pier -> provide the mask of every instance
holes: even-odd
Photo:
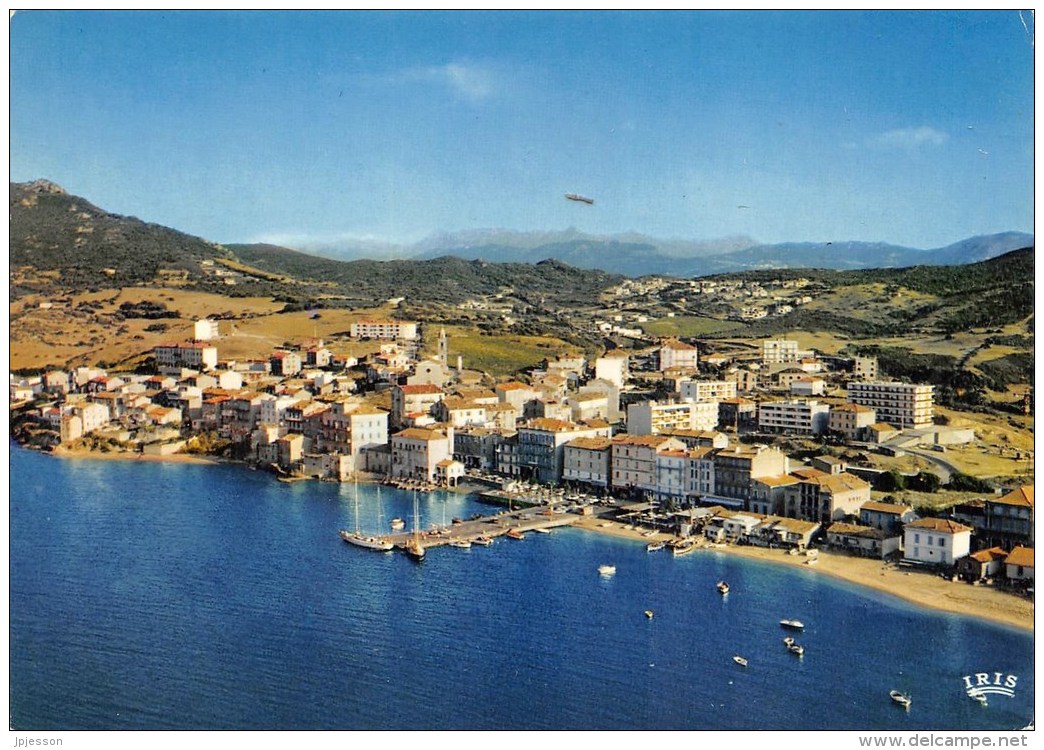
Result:
[[[558,527],[573,525],[581,517],[567,510],[557,510],[549,508],[526,507],[518,510],[504,511],[494,514],[455,522],[449,525],[423,530],[418,533],[421,545],[426,549],[442,546],[461,541],[472,541],[482,538],[492,539],[513,532],[517,535],[532,532],[538,529],[546,531]],[[411,529],[380,536],[380,538],[394,544],[397,549],[404,549],[407,543],[413,540],[415,532]]]

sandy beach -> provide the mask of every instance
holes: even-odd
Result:
[[[126,461],[180,463],[203,464],[215,464],[224,463],[223,459],[211,456],[194,455],[181,453],[166,455],[149,455],[126,451],[117,451],[105,452],[93,450],[72,450],[60,446],[49,452],[55,457],[97,460]]]
[[[971,616],[1032,632],[1034,628],[1034,609],[1032,600],[985,586],[973,586],[964,582],[953,582],[930,573],[898,568],[894,565],[839,553],[819,552],[817,564],[807,565],[805,555],[791,556],[782,550],[730,545],[698,551],[694,554],[719,553],[737,555],[774,564],[791,566],[826,575],[895,596],[915,605]],[[646,537],[622,524],[593,517],[584,517],[574,527],[630,539],[644,544],[652,540],[671,540],[671,536],[663,534]]]

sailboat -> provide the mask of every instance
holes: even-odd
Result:
[[[409,556],[418,561],[423,559],[425,554],[425,550],[420,541],[419,526],[419,509],[416,491],[414,491],[413,504],[414,502],[414,515],[413,532],[412,537],[405,543],[404,550]]]
[[[359,508],[358,483],[356,477],[354,491],[355,530],[354,533],[346,530],[342,530],[338,533],[344,541],[352,545],[379,551],[391,551],[394,547],[393,543],[382,537],[374,536],[368,536],[361,533],[359,523]]]

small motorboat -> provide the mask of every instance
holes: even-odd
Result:
[[[651,610],[645,610],[644,614],[645,614],[646,618],[651,619],[653,618],[654,614],[655,613]]]
[[[748,661],[746,658],[739,655],[735,655],[732,657],[734,662],[743,667],[748,667]]]
[[[795,640],[791,637],[787,637],[783,639],[783,641],[785,646],[789,647],[795,643]]]
[[[475,544],[485,546],[490,546],[493,542],[492,538],[484,536],[480,536],[471,541]]]
[[[614,575],[616,571],[616,567],[613,565],[603,564],[598,567],[598,573],[603,576],[607,576]]]
[[[464,549],[468,549],[472,546],[472,542],[463,538],[458,540],[454,540],[449,542],[449,546]]]
[[[983,693],[976,690],[968,693],[969,697],[981,704],[983,707],[987,707],[988,703],[987,696]]]
[[[723,595],[727,595],[730,591],[730,587],[728,583],[724,581],[719,581],[716,586],[719,593]]]
[[[551,532],[548,528],[537,527],[532,529],[533,532],[543,534],[550,534]]]
[[[897,690],[892,690],[890,693],[890,697],[892,701],[908,710],[912,702],[911,697]]]
[[[646,549],[650,552],[657,551],[664,549],[666,545],[666,543],[662,541],[655,542],[651,542],[646,545]]]
[[[800,630],[804,628],[804,625],[801,621],[793,619],[785,619],[780,621],[780,625],[785,628],[795,629]]]
[[[516,529],[512,529],[506,532],[506,536],[513,539],[520,540],[524,539],[524,533]]]
[[[401,530],[405,528],[405,521],[400,518],[393,518],[390,522],[390,528],[394,530]]]
[[[800,657],[804,655],[804,647],[795,642],[788,645],[787,648],[789,652]]]

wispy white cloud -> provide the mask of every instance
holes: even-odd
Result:
[[[871,140],[874,145],[885,148],[910,150],[928,146],[938,146],[944,144],[948,139],[948,134],[928,126],[922,126],[914,128],[893,129],[880,134]]]
[[[472,62],[455,61],[442,65],[412,68],[402,71],[394,76],[397,80],[428,83],[447,88],[455,94],[470,101],[480,101],[488,98],[495,93],[497,77],[490,66]]]

